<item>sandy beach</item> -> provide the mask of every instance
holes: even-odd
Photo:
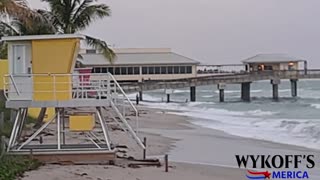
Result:
[[[41,180],[84,179],[107,180],[119,180],[123,179],[134,180],[164,180],[162,179],[192,180],[196,179],[201,180],[235,180],[246,179],[245,175],[246,171],[237,167],[236,161],[234,155],[239,154],[303,154],[310,153],[315,155],[318,151],[295,146],[275,143],[259,140],[239,137],[230,135],[220,131],[200,127],[192,124],[192,119],[184,116],[175,115],[163,110],[157,109],[150,109],[140,106],[140,126],[141,130],[139,137],[147,137],[147,157],[157,157],[162,160],[164,154],[169,154],[170,167],[168,173],[164,172],[164,167],[151,167],[129,168],[121,160],[117,161],[115,166],[103,165],[70,165],[66,166],[56,165],[45,165],[38,170],[25,173],[23,180]],[[119,156],[132,156],[136,158],[142,158],[142,150],[128,137],[122,131],[115,131],[111,134],[113,139],[119,144],[126,144],[129,150]],[[312,177],[318,177],[317,172],[320,169],[316,168],[312,174]]]

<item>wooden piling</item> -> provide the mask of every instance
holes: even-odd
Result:
[[[217,87],[219,91],[219,100],[220,102],[224,102],[224,90],[226,85],[223,83],[219,83],[217,86]]]
[[[196,100],[196,87],[195,86],[191,86],[190,89],[190,100],[191,102],[195,102]]]
[[[143,91],[139,91],[139,100],[142,101],[143,101]]]
[[[167,153],[164,157],[165,165],[165,172],[168,172],[168,155]]]
[[[145,161],[146,157],[146,153],[147,143],[147,138],[145,137],[144,136],[143,143],[145,147],[143,150],[143,158]]]
[[[251,82],[244,82],[246,83],[241,83],[241,99],[246,102],[250,102],[250,86]]]
[[[224,102],[224,89],[220,89],[219,92],[219,100],[220,102]]]
[[[295,79],[290,79],[291,85],[291,93],[292,97],[297,97],[297,81],[299,80]]]
[[[280,85],[280,79],[273,79],[271,80],[272,88],[272,95],[274,100],[278,101],[279,97],[278,88],[279,83]]]

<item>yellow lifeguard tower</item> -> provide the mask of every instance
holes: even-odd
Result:
[[[74,68],[80,46],[80,41],[85,38],[83,35],[68,34],[64,35],[49,35],[15,36],[4,37],[0,39],[8,44],[8,74],[4,76],[4,94],[6,98],[6,108],[18,109],[8,146],[8,153],[27,154],[32,150],[33,155],[45,161],[58,161],[62,159],[65,161],[78,155],[89,158],[89,160],[93,160],[90,154],[94,154],[97,160],[101,160],[114,159],[115,155],[114,143],[111,140],[108,133],[108,124],[102,111],[104,108],[111,107],[116,117],[108,116],[112,119],[134,138],[141,147],[145,148],[142,142],[126,119],[126,109],[131,108],[136,114],[136,121],[138,113],[136,109],[112,75],[108,73],[104,74],[97,74],[93,75],[89,73],[75,73]],[[45,110],[50,108],[54,110],[52,116],[42,123],[40,127],[29,132],[23,137],[24,126],[28,112],[39,113],[39,109]],[[45,134],[53,134],[53,137],[42,136]],[[92,78],[92,76],[104,76],[104,78]],[[33,140],[39,138],[41,143]],[[79,135],[85,135],[82,140]],[[66,136],[73,133],[74,136]]]

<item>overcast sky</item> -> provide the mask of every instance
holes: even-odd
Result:
[[[98,21],[93,24],[84,33],[103,39],[118,48],[137,47],[170,47],[176,52],[207,64],[239,63],[241,60],[259,53],[285,53],[308,60],[311,66],[320,68],[320,13],[319,9],[320,5],[320,0],[99,0],[110,6],[112,11],[112,16],[103,20]],[[45,8],[45,5],[36,0],[28,0],[33,8]]]

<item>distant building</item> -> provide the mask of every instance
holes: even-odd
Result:
[[[97,53],[93,50],[87,50],[81,53],[82,58],[78,60],[82,67],[87,68],[92,68],[92,73],[105,73],[110,72],[119,81],[138,81],[140,82],[144,80],[157,80],[172,79],[185,78],[196,77],[197,73],[197,66],[199,62],[184,56],[178,54],[173,52],[168,48],[130,48],[126,49],[116,49],[114,50],[117,56],[116,60],[111,64],[101,53]]]
[[[307,66],[307,65],[305,60],[293,57],[283,54],[259,54],[257,55],[249,58],[242,61],[245,65],[247,71],[261,71],[282,70],[299,70],[299,62],[304,62],[305,70]]]

